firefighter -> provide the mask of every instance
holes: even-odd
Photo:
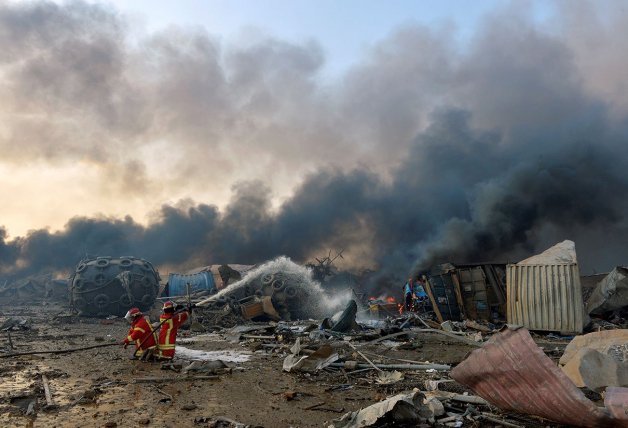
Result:
[[[413,281],[411,277],[410,277],[403,287],[404,297],[405,311],[409,311],[412,309],[413,299]]]
[[[176,337],[179,326],[183,324],[188,318],[193,306],[188,307],[187,310],[175,312],[174,304],[170,301],[166,301],[163,306],[163,312],[160,318],[160,327],[158,347],[160,359],[170,360],[174,357],[175,351]]]
[[[133,356],[134,359],[138,358],[141,359],[144,357],[144,353],[151,354],[153,353],[156,347],[155,335],[152,327],[149,321],[137,307],[134,307],[129,310],[125,316],[125,319],[132,325],[126,337],[122,342],[125,349],[132,341],[135,344],[136,350]]]

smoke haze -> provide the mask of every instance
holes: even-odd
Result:
[[[372,49],[362,61],[334,80],[320,78],[326,56],[315,40],[297,44],[266,36],[226,43],[204,29],[171,27],[150,35],[134,32],[125,17],[110,7],[76,2],[59,5],[47,2],[3,3],[0,9],[0,91],[0,159],[6,189],[12,188],[11,171],[32,168],[83,177],[74,188],[55,188],[56,206],[45,202],[49,191],[42,192],[41,212],[63,208],[87,214],[72,216],[60,231],[36,224],[22,237],[8,237],[9,227],[0,228],[0,275],[23,275],[44,270],[69,271],[84,254],[139,256],[159,266],[180,269],[215,263],[258,263],[283,254],[301,262],[344,247],[344,268],[380,268],[382,276],[398,282],[410,272],[441,262],[517,261],[567,238],[575,241],[582,272],[605,271],[626,261],[628,234],[624,196],[628,190],[628,157],[623,153],[628,139],[628,86],[624,74],[628,61],[628,14],[615,2],[556,2],[558,12],[545,22],[536,22],[518,2],[487,15],[475,35],[463,47],[452,29],[409,25],[398,29]],[[29,217],[15,205],[20,195],[1,190],[4,223],[10,211]],[[130,212],[150,211],[149,222],[119,213],[120,208]],[[45,173],[33,179],[46,182]]]

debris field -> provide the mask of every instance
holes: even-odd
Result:
[[[203,270],[169,278],[170,292],[185,290],[185,295],[165,295],[163,286],[151,305],[144,301],[146,313],[154,323],[166,298],[193,309],[190,320],[179,330],[174,361],[148,362],[130,358],[134,352],[119,345],[129,328],[118,306],[87,316],[44,286],[47,292],[29,299],[22,298],[0,305],[0,419],[4,426],[111,427],[141,426],[258,427],[493,427],[628,426],[628,341],[623,293],[615,291],[625,286],[625,269],[619,268],[590,285],[578,275],[573,243],[566,242],[516,265],[444,265],[424,274],[425,299],[410,310],[388,298],[365,298],[359,289],[327,290],[311,276],[311,270],[283,257],[257,267],[247,267],[246,274],[230,273],[233,282],[205,289],[189,282],[212,280]],[[116,270],[117,286],[133,300],[131,277]],[[557,276],[540,280],[541,273],[553,269]],[[22,281],[19,287],[20,294],[34,284]],[[77,297],[77,281],[70,281],[72,296]],[[106,266],[124,266],[124,262],[107,260]],[[549,304],[558,315],[548,318]],[[92,289],[79,282],[78,291]],[[224,267],[215,277],[226,277]],[[139,264],[132,257],[129,266]]]

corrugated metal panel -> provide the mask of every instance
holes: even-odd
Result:
[[[182,274],[170,273],[168,279],[168,296],[172,297],[175,296],[183,296],[187,294],[187,284],[190,284],[190,293],[207,290],[213,293],[217,291],[215,285],[214,278],[211,272],[201,272],[193,274]]]
[[[451,377],[460,383],[469,387],[478,395],[501,409],[538,416],[564,424],[586,427],[628,427],[628,415],[622,411],[628,389],[616,388],[611,391],[613,397],[607,402],[608,409],[601,409],[586,397],[534,342],[526,329],[521,328],[516,330],[508,329],[494,336],[479,349],[475,350],[461,363],[451,371]],[[612,411],[614,418],[608,415],[608,410]]]
[[[559,331],[565,334],[582,334],[584,322],[584,310],[578,265],[574,263],[567,264],[535,265],[507,265],[507,318],[509,323],[522,325],[532,330]]]

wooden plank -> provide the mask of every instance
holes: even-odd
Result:
[[[432,305],[434,311],[440,323],[444,323],[444,320],[439,309],[434,297],[430,281],[425,277],[424,276],[425,282],[425,288]]]
[[[459,279],[456,273],[455,272],[451,274],[452,280],[454,287],[456,298],[461,316],[461,319],[466,319],[466,317],[465,312],[466,314],[465,306],[463,301],[461,292]]]
[[[44,375],[42,375],[42,381],[44,388],[45,396],[47,405],[49,406],[53,406],[53,402],[51,394],[47,377]]]

